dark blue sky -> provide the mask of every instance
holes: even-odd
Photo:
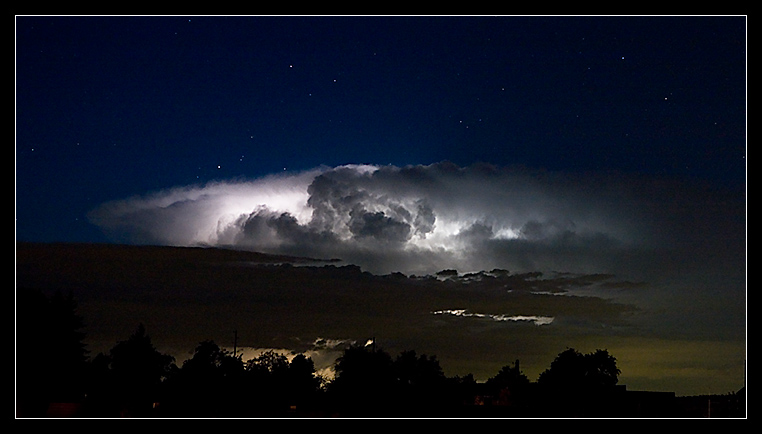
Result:
[[[746,108],[746,17],[76,17],[38,17],[16,16],[16,238],[31,241],[103,241],[98,229],[88,222],[85,214],[103,202],[175,186],[239,177],[254,178],[277,172],[354,163],[407,165],[451,161],[461,166],[481,162],[555,170],[612,170],[696,179],[737,191],[745,190]]]

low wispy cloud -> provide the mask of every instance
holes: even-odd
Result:
[[[549,316],[527,315],[517,315],[495,314],[473,313],[465,309],[448,309],[431,312],[435,315],[450,315],[460,317],[484,318],[496,321],[529,322],[530,322],[538,326],[551,324],[554,320],[554,318]]]

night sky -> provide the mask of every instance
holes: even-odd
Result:
[[[527,272],[610,273],[622,282],[640,282],[641,292],[616,291],[616,298],[644,309],[632,337],[665,357],[676,354],[671,342],[684,342],[680,354],[699,354],[721,345],[729,358],[707,367],[685,355],[685,383],[667,383],[655,374],[642,375],[643,388],[681,387],[695,393],[695,378],[718,369],[728,381],[716,386],[723,392],[740,389],[745,357],[746,16],[717,17],[95,17],[17,16],[15,32],[16,241],[84,242],[226,247],[343,260],[375,273],[432,273],[449,267],[468,272],[498,268]],[[625,359],[639,360],[635,344],[619,350]]]

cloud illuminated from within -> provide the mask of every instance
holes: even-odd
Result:
[[[614,174],[581,175],[479,165],[461,167],[445,162],[424,166],[394,166],[350,165],[274,175],[252,180],[224,181],[168,189],[145,195],[105,203],[91,212],[90,219],[115,241],[149,244],[226,246],[267,252],[326,258],[339,258],[373,272],[403,271],[425,273],[451,267],[461,270],[482,270],[497,267],[525,270],[554,267],[583,271],[587,263],[603,264],[612,252],[654,246],[664,241],[664,213],[658,212],[662,185]]]

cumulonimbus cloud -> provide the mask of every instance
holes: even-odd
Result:
[[[611,251],[654,247],[683,228],[682,222],[670,221],[672,208],[691,202],[680,188],[664,189],[665,183],[617,174],[571,174],[484,165],[461,167],[445,162],[429,165],[405,166],[350,165],[269,176],[253,180],[219,181],[201,185],[173,188],[142,196],[104,203],[89,214],[90,220],[116,241],[147,244],[223,246],[323,258],[337,257],[374,272],[430,272],[449,267],[476,270],[498,267],[520,269],[579,266],[581,261],[604,261]]]

